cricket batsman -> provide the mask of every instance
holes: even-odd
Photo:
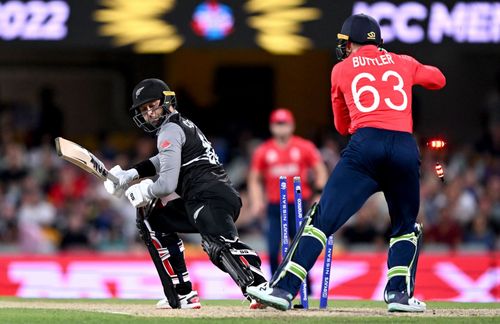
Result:
[[[434,90],[443,88],[447,80],[438,68],[422,64],[412,57],[388,52],[380,48],[382,41],[379,24],[372,17],[359,13],[346,19],[338,36],[337,57],[342,61],[334,66],[331,76],[331,95],[335,127],[341,135],[352,134],[349,144],[343,152],[339,162],[329,178],[318,205],[311,208],[309,223],[304,228],[295,249],[290,249],[291,259],[280,267],[270,283],[248,289],[248,294],[264,304],[283,310],[290,309],[292,300],[299,290],[300,285],[324,248],[328,236],[334,233],[356,212],[373,193],[383,191],[388,206],[391,222],[391,236],[388,254],[388,276],[383,298],[388,305],[388,311],[421,312],[426,311],[426,304],[414,297],[415,281],[419,252],[422,239],[422,226],[416,222],[419,206],[419,151],[412,133],[412,85],[420,85],[427,89]]]
[[[203,247],[213,263],[223,271],[228,273],[241,289],[244,295],[248,286],[261,284],[267,282],[260,268],[261,261],[256,252],[238,238],[238,233],[234,223],[239,215],[241,204],[240,196],[233,187],[210,142],[195,124],[178,113],[175,95],[163,81],[158,79],[145,79],[137,84],[132,93],[133,104],[129,111],[136,125],[145,131],[156,135],[158,154],[125,171],[118,165],[108,171],[119,179],[119,184],[113,184],[109,179],[105,183],[105,188],[109,193],[119,196],[124,192],[131,204],[137,208],[145,207],[152,199],[165,197],[175,192],[180,196],[153,210],[147,220],[150,226],[151,237],[163,264],[161,278],[170,278],[178,295],[181,308],[201,308],[199,296],[192,286],[184,257],[184,245],[177,233],[201,233]],[[168,298],[159,301],[156,308],[170,308]],[[250,308],[258,308],[263,306],[252,299]],[[134,180],[147,178],[136,184],[130,185]],[[148,177],[157,177],[154,182]]]

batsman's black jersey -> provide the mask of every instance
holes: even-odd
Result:
[[[177,190],[177,193],[184,197],[190,193],[195,193],[213,185],[218,182],[223,182],[230,186],[230,182],[224,169],[220,163],[218,157],[211,144],[197,126],[189,120],[179,115],[181,114],[176,114],[169,119],[169,122],[175,123],[181,127],[184,132],[186,139],[181,151],[181,166]]]
[[[175,112],[170,115],[168,119],[161,128],[158,134],[158,146],[159,154],[151,159],[155,166],[160,177],[155,183],[152,191],[155,196],[160,197],[171,192],[173,188],[173,183],[177,177],[177,182],[175,192],[185,199],[191,198],[200,192],[208,188],[217,184],[225,184],[237,194],[237,193],[232,187],[226,172],[220,163],[218,157],[211,144],[202,132],[194,123]],[[170,186],[170,190],[166,189]]]

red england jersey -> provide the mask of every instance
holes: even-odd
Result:
[[[413,85],[420,85],[425,88],[435,90],[444,87],[446,81],[444,76],[438,68],[420,63],[415,59],[406,55],[400,55],[380,50],[373,44],[360,47],[356,52],[351,54],[343,61],[335,65],[332,71],[331,78],[332,85],[331,96],[335,126],[341,135],[353,134],[358,128],[369,127],[407,132],[411,133],[413,124],[411,114],[412,110],[411,106],[412,96],[411,90]]]
[[[312,142],[297,136],[292,136],[285,147],[279,146],[274,139],[270,139],[261,144],[256,150],[252,158],[251,169],[258,172],[263,175],[265,189],[267,197],[269,203],[279,203],[280,199],[279,176],[288,176],[287,187],[288,199],[289,203],[293,203],[294,199],[293,192],[293,176],[300,176],[302,184],[302,193],[303,199],[308,199],[312,196],[312,191],[308,181],[308,171],[317,163],[322,161],[319,151]]]

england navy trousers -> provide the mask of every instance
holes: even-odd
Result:
[[[420,161],[418,147],[414,138],[411,133],[371,128],[360,128],[352,136],[348,145],[342,152],[341,159],[330,176],[322,194],[318,209],[318,213],[313,222],[315,226],[320,229],[328,236],[338,230],[351,216],[357,212],[372,194],[379,191],[383,192],[388,205],[391,222],[391,238],[413,232],[419,206],[419,173]]]

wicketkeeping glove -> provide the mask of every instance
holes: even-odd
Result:
[[[121,197],[124,191],[131,182],[139,177],[139,175],[136,169],[122,170],[120,166],[116,164],[113,168],[109,170],[109,173],[115,176],[118,180],[118,184],[115,184],[111,181],[109,179],[104,182],[104,186],[107,192],[117,197]]]
[[[150,192],[150,186],[153,185],[153,181],[150,179],[146,179],[137,184],[133,185],[126,190],[125,194],[130,202],[135,208],[144,207],[154,198]]]

